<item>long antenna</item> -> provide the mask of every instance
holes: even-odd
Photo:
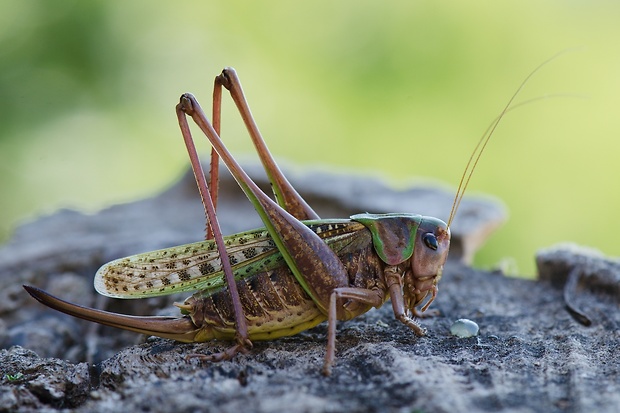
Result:
[[[481,156],[500,122],[507,112],[517,107],[535,100],[541,99],[547,97],[536,98],[511,106],[514,100],[524,87],[532,76],[544,66],[569,50],[563,50],[540,64],[532,71],[526,77],[511,97],[503,109],[481,137],[473,151],[470,157],[463,173],[456,193],[447,224],[449,229],[462,200],[470,180]]]

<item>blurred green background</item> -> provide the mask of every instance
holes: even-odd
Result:
[[[565,48],[578,48],[549,64],[530,81],[517,101],[557,93],[587,96],[548,99],[517,109],[504,119],[475,173],[468,193],[489,193],[505,201],[511,218],[477,257],[478,266],[492,267],[515,259],[521,274],[534,275],[534,251],[561,241],[572,241],[601,249],[607,254],[618,255],[620,195],[618,189],[620,142],[620,2],[596,0],[449,1],[176,2],[122,1],[3,1],[0,6],[0,240],[6,240],[17,224],[65,206],[89,211],[155,194],[176,180],[188,164],[173,109],[181,92],[192,91],[208,108],[213,77],[228,65],[236,67],[262,131],[276,157],[301,166],[318,166],[379,174],[399,186],[423,176],[455,186],[476,141],[533,67]],[[252,154],[252,147],[231,104],[224,105],[223,133],[235,154]]]

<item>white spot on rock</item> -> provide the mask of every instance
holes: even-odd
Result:
[[[459,319],[453,323],[450,329],[451,334],[460,338],[467,338],[477,336],[479,331],[479,326],[475,322],[468,319]]]

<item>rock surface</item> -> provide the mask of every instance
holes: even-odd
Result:
[[[564,247],[540,254],[541,281],[508,278],[499,274],[474,270],[465,266],[486,236],[506,218],[504,208],[494,200],[465,199],[453,228],[453,249],[433,308],[439,315],[421,320],[429,335],[418,339],[394,318],[389,304],[338,326],[337,359],[331,378],[319,374],[325,349],[326,325],[321,325],[296,336],[269,342],[257,342],[251,353],[239,355],[233,361],[214,364],[185,359],[187,354],[221,351],[225,343],[181,344],[162,339],[155,339],[87,323],[46,309],[29,297],[20,285],[33,284],[70,301],[127,314],[176,314],[170,303],[184,297],[167,297],[145,300],[111,300],[96,296],[92,287],[92,276],[101,264],[118,257],[201,239],[204,227],[203,214],[191,176],[187,175],[176,185],[155,198],[110,208],[92,216],[64,210],[20,228],[10,242],[0,249],[0,275],[4,287],[0,292],[0,411],[120,411],[315,412],[508,411],[512,412],[617,411],[620,399],[618,262]],[[291,177],[292,182],[323,217],[344,217],[357,212],[414,212],[446,218],[454,193],[427,187],[394,191],[375,179],[310,173]],[[232,182],[223,182],[220,215],[225,232],[231,233],[261,225]],[[460,340],[449,333],[452,322],[465,317],[480,325],[479,336]],[[574,312],[575,308],[589,319],[589,327]]]

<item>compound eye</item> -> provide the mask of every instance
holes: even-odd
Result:
[[[426,246],[429,248],[433,250],[437,250],[438,248],[438,242],[436,236],[432,233],[428,233],[423,236],[423,240]]]

